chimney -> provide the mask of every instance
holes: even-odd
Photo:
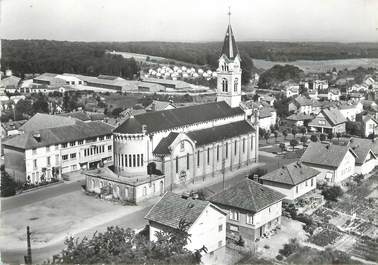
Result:
[[[33,134],[34,139],[38,142],[42,141],[41,140],[41,136],[40,133],[37,133]]]
[[[147,131],[147,125],[143,124],[142,127],[142,131],[145,135]]]
[[[153,101],[151,109],[152,111],[156,111],[156,103],[154,102]]]

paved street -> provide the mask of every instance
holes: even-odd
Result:
[[[62,183],[32,191],[23,193],[12,197],[6,198],[1,198],[1,210],[2,212],[10,209],[14,209],[20,207],[36,202],[41,201],[67,193],[74,191],[80,190],[83,183],[84,185],[84,179],[79,181]]]

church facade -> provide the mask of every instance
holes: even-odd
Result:
[[[217,72],[217,101],[209,103],[180,108],[144,113],[130,117],[113,132],[114,150],[114,157],[113,178],[123,183],[122,189],[116,187],[112,190],[124,190],[130,181],[134,185],[129,188],[135,190],[139,182],[151,186],[153,181],[157,180],[156,186],[160,188],[156,193],[161,194],[163,190],[172,190],[177,185],[185,183],[194,183],[199,180],[208,177],[222,177],[222,173],[235,170],[249,165],[258,161],[258,124],[252,124],[248,115],[250,111],[240,107],[241,99],[241,78],[240,57],[231,26],[228,25]],[[99,190],[96,186],[96,179],[101,178],[101,173],[92,174],[88,172],[87,177],[87,186],[90,191]],[[112,183],[107,170],[107,186],[120,185]],[[116,195],[121,199],[130,200],[120,194]],[[134,203],[144,198],[133,198]],[[143,189],[143,193],[147,199],[152,194],[145,194]],[[151,179],[150,183],[143,180]]]

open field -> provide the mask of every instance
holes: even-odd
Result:
[[[354,69],[360,67],[368,68],[369,67],[373,67],[378,68],[378,58],[360,58],[356,59],[347,59],[325,60],[302,60],[286,62],[272,61],[263,60],[259,59],[253,59],[255,67],[264,69],[268,69],[278,64],[283,65],[287,64],[296,66],[300,68],[305,72],[324,72],[332,70],[334,66],[337,70],[341,70],[346,68],[350,69]]]
[[[138,103],[138,98],[140,98],[140,96],[126,95],[112,94],[108,96],[104,96],[105,98],[106,103],[112,107],[109,109],[113,109],[121,107],[122,108],[127,108],[132,107],[136,104]]]

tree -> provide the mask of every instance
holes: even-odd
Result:
[[[280,142],[279,147],[281,149],[281,153],[282,152],[286,150],[286,146],[285,143],[281,143]]]
[[[286,138],[288,135],[287,129],[286,131],[285,129],[282,133],[284,137],[284,140],[286,140]]]
[[[284,244],[283,249],[280,249],[279,252],[282,255],[286,257],[287,257],[292,254],[296,252],[300,247],[300,246],[296,238],[291,238],[293,239],[290,239],[289,243]]]
[[[16,193],[17,184],[16,183],[9,175],[4,169],[4,166],[2,166],[1,169],[1,186],[0,184],[1,190],[1,197],[7,197],[15,195]]]
[[[270,131],[269,130],[265,133],[264,138],[266,141],[267,144],[270,137]]]
[[[26,100],[20,99],[15,106],[15,118],[16,120],[20,120],[25,119],[24,115],[30,115],[30,116],[34,114],[33,111],[33,105],[31,100],[25,99]]]
[[[329,133],[327,136],[329,140],[332,140],[334,138],[334,134],[333,133]]]
[[[34,113],[49,113],[49,109],[48,98],[44,95],[40,93],[41,94],[38,94],[37,98],[34,102],[32,106],[33,112]]]
[[[302,136],[300,139],[300,141],[301,141],[303,145],[307,143],[308,139],[306,136]]]
[[[132,229],[128,228],[126,229],[118,227],[108,227],[105,233],[99,233],[95,232],[91,238],[85,237],[81,240],[78,238],[71,237],[65,240],[65,248],[60,254],[53,257],[52,263],[57,264],[127,264],[187,264],[199,264],[201,256],[201,251],[206,251],[205,248],[191,252],[185,248],[190,239],[190,236],[187,231],[189,224],[183,220],[180,220],[178,229],[167,232],[160,231],[155,234],[157,240],[151,243],[147,238],[148,230],[144,231],[136,235]]]
[[[295,128],[293,128],[291,132],[293,134],[294,140],[297,133],[297,129]]]
[[[338,186],[333,186],[331,187],[324,187],[321,194],[323,195],[325,199],[330,201],[334,201],[336,202],[340,196],[341,197],[343,194],[343,190]]]
[[[117,117],[118,117],[123,110],[121,107],[119,107],[112,110],[112,116]]]
[[[312,136],[311,134],[310,140],[313,142],[317,142],[318,141],[318,137],[314,134]]]
[[[341,136],[342,136],[340,132],[338,132],[337,134],[336,132],[336,136],[338,140],[339,143]]]
[[[326,136],[323,132],[322,134],[320,134],[319,138],[321,142],[324,142],[326,140]]]
[[[302,133],[303,137],[307,131],[307,130],[303,125],[300,129],[300,132]]]
[[[265,136],[267,132],[265,129],[261,128],[259,130],[259,136],[261,137],[265,137]]]
[[[293,148],[293,152],[295,147],[296,146],[298,145],[298,141],[296,139],[292,139],[290,142],[290,146],[294,147]]]
[[[273,134],[274,132],[275,142],[277,142],[277,137],[278,139],[279,134],[277,130],[275,130],[274,129]]]

